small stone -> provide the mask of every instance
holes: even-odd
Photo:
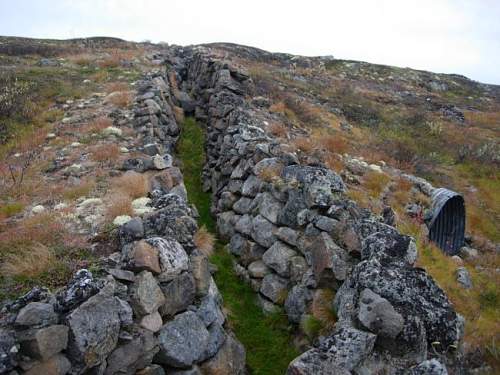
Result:
[[[120,226],[128,222],[133,218],[128,215],[122,215],[115,217],[115,219],[113,221],[113,225],[118,226]]]
[[[140,326],[153,332],[156,332],[160,330],[163,324],[163,322],[160,314],[156,311],[151,314],[143,316],[141,320],[140,321]]]
[[[263,254],[262,259],[267,266],[271,268],[281,276],[288,277],[290,273],[289,268],[290,258],[298,254],[295,251],[280,241],[277,241]]]
[[[77,142],[73,142],[69,145],[71,146],[69,147],[76,148],[82,145],[80,144],[82,143]]]
[[[116,279],[118,280],[130,282],[134,282],[135,280],[135,275],[133,272],[125,270],[115,268],[113,269],[109,269],[108,272],[111,275]]]
[[[477,250],[473,248],[465,246],[464,245],[461,249],[460,247],[459,253],[460,257],[466,260],[469,260],[477,258],[478,256],[479,255]]]
[[[126,147],[120,147],[120,152],[123,153],[129,153],[129,149]]]
[[[34,206],[31,210],[32,214],[39,214],[44,212],[45,211],[45,207],[42,205],[38,205]]]
[[[166,154],[162,156],[158,154],[156,154],[153,158],[153,164],[156,169],[161,170],[172,167],[173,161],[172,155]]]
[[[460,265],[458,266],[463,266],[464,263],[462,258],[459,256],[455,255],[454,254],[451,258],[455,264]]]
[[[52,139],[56,138],[56,134],[54,133],[49,133],[46,135],[46,139]]]
[[[261,288],[260,292],[266,297],[276,304],[281,304],[285,301],[287,294],[287,288],[288,284],[287,280],[275,274],[267,274],[263,279]]]
[[[147,213],[155,211],[154,210],[154,208],[149,206],[149,205],[152,201],[150,198],[146,197],[141,197],[132,201],[131,206],[132,204],[132,209],[134,213],[134,215],[139,216],[143,215]]]
[[[114,136],[121,137],[122,135],[122,130],[116,127],[111,126],[102,130],[102,134],[105,136]]]
[[[249,264],[248,269],[249,275],[253,278],[263,278],[268,274],[271,272],[271,271],[262,260],[258,260]]]
[[[215,356],[201,365],[202,373],[205,375],[241,375],[245,374],[245,370],[246,354],[243,345],[232,336],[227,334],[224,343]]]
[[[457,281],[460,285],[466,289],[469,289],[473,287],[472,281],[470,275],[466,267],[458,267],[456,271],[456,277]]]
[[[362,291],[360,296],[358,320],[369,330],[381,336],[393,338],[399,334],[403,328],[404,323],[404,319],[393,307],[389,301],[367,288]]]
[[[69,206],[65,203],[61,202],[62,203],[59,203],[54,206],[54,210],[57,210],[58,211],[66,209]]]

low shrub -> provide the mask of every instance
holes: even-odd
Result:
[[[215,238],[213,234],[209,232],[205,225],[202,225],[194,235],[194,241],[195,245],[204,255],[208,257],[212,255],[214,250]]]

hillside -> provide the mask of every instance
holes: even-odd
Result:
[[[63,41],[0,37],[0,307],[0,372],[39,373],[54,365],[59,373],[155,373],[252,374],[404,373],[493,373],[499,368],[498,343],[500,208],[500,86],[482,84],[463,77],[324,57],[304,57],[224,43],[184,47],[131,42],[105,37]],[[441,186],[462,194],[466,208],[465,244],[455,256],[448,256],[428,239],[427,221],[432,207],[432,193]],[[79,319],[94,319],[103,312],[92,308],[97,302],[109,306],[110,315],[89,333]],[[51,329],[70,336],[55,349],[39,338]],[[372,308],[381,309],[380,316],[369,315]],[[176,341],[175,331],[188,340]]]

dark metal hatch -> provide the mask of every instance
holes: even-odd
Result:
[[[448,255],[455,255],[464,244],[465,230],[465,205],[463,197],[459,193],[443,188],[438,188],[432,194],[432,209],[430,221],[428,222],[429,234],[430,240],[434,242]]]

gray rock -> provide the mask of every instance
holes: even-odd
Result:
[[[288,317],[289,321],[295,323],[299,323],[303,314],[307,311],[307,307],[308,303],[312,300],[312,291],[306,287],[299,285],[295,285],[288,294],[284,307]]]
[[[346,188],[341,178],[332,171],[325,168],[306,166],[292,165],[284,168],[282,174],[282,178],[288,183],[298,182],[302,187],[305,201],[308,207],[322,207],[326,208],[332,204],[339,194],[344,192]]]
[[[205,296],[208,292],[210,284],[211,277],[208,260],[206,256],[202,255],[191,255],[190,259],[191,263],[191,271],[193,275],[195,282],[196,290],[196,294],[198,297]]]
[[[208,329],[209,335],[209,339],[205,350],[200,359],[200,362],[213,357],[218,351],[224,343],[226,338],[226,334],[222,326],[217,323],[213,323]]]
[[[288,191],[288,197],[284,207],[280,213],[278,218],[279,224],[287,227],[296,228],[300,225],[297,219],[299,212],[307,208],[302,192],[297,189],[293,188]]]
[[[276,240],[275,234],[274,234],[277,228],[273,224],[260,215],[254,217],[252,224],[253,231],[252,232],[252,237],[257,243],[266,248],[270,248]]]
[[[250,236],[252,231],[252,218],[250,215],[246,214],[242,216],[241,216],[236,223],[235,228],[236,231],[245,235]]]
[[[372,332],[381,336],[393,338],[397,336],[402,331],[404,323],[404,319],[393,307],[390,302],[380,296],[369,289],[364,289],[361,293],[359,301],[359,308],[358,319],[364,326]]]
[[[456,270],[456,277],[457,281],[463,288],[468,289],[472,288],[473,287],[472,280],[468,271],[467,268],[463,267],[458,267]]]
[[[160,331],[158,339],[160,347],[160,352],[158,353],[157,360],[166,365],[183,368],[188,367],[199,360],[205,351],[207,347],[210,335],[202,321],[197,316],[194,312],[188,311],[178,315],[171,321],[165,324]]]
[[[234,233],[234,227],[239,217],[238,215],[231,211],[227,211],[217,215],[217,227],[219,235],[222,240],[229,240]]]
[[[304,275],[308,269],[308,266],[306,261],[304,257],[300,256],[295,256],[290,258],[289,266],[290,274],[290,279],[293,283],[297,283],[301,281]]]
[[[298,254],[295,251],[280,241],[277,241],[263,254],[262,259],[265,264],[279,274],[280,276],[287,277],[290,275],[290,271],[289,267],[291,258]]]
[[[232,193],[227,191],[222,193],[217,203],[217,208],[219,212],[222,212],[231,210],[234,204],[237,200],[237,197]]]
[[[120,243],[122,246],[126,244],[140,239],[144,237],[144,228],[143,223],[141,218],[135,217],[130,220],[124,224],[119,227],[118,232],[118,236]]]
[[[374,347],[377,336],[371,333],[358,330],[352,327],[340,327],[335,333],[325,339],[319,346],[319,350],[327,354],[331,359],[333,364],[341,368],[351,371],[355,370],[358,365],[371,353]]]
[[[263,279],[261,288],[260,292],[266,297],[276,304],[283,304],[286,298],[288,284],[287,280],[275,274],[267,274]]]
[[[447,371],[446,366],[436,359],[434,358],[429,360],[426,360],[409,370],[409,375],[448,375]]]
[[[280,159],[278,158],[267,158],[260,160],[253,168],[253,173],[258,176],[259,176],[264,172],[268,170],[271,170],[279,175],[284,166]]]
[[[71,364],[69,360],[65,356],[61,354],[56,354],[45,362],[41,362],[37,363],[23,374],[28,375],[39,375],[43,374],[58,375],[64,375],[68,373],[71,368]]]
[[[114,269],[110,269],[106,271],[116,279],[122,281],[130,282],[134,282],[135,280],[135,275],[133,272],[121,269],[115,268]]]
[[[56,310],[62,312],[68,311],[81,303],[98,292],[101,286],[100,283],[95,281],[91,272],[85,269],[80,269],[75,274],[72,279],[63,290],[56,294]]]
[[[306,254],[306,258],[313,269],[313,273],[317,283],[322,284],[334,283],[336,280],[343,281],[347,276],[351,267],[349,257],[345,251],[334,243],[330,236],[324,232],[321,232],[307,250]]]
[[[243,196],[254,197],[261,191],[263,184],[263,183],[259,178],[254,175],[250,175],[245,181],[243,184],[241,192]]]
[[[319,229],[326,232],[331,233],[335,228],[338,223],[338,221],[334,219],[330,218],[326,216],[317,216],[314,221],[314,225]]]
[[[168,375],[202,375],[202,373],[199,367],[198,366],[194,366],[188,369],[179,369],[171,370],[169,369]]]
[[[282,208],[282,204],[275,198],[271,194],[266,192],[267,193],[261,193],[259,208],[259,213],[265,218],[274,224],[278,224],[278,217],[280,213]]]
[[[209,360],[204,362],[201,366],[202,372],[205,375],[241,375],[245,374],[245,362],[246,357],[245,350],[242,344],[231,335],[227,335],[224,343],[216,355]]]
[[[214,323],[222,326],[225,321],[225,317],[221,310],[221,308],[218,303],[214,297],[210,295],[206,295],[201,301],[197,310],[196,313],[205,325],[207,328]]]
[[[237,256],[241,256],[244,251],[245,251],[245,247],[248,246],[248,240],[244,237],[237,233],[231,237],[231,239],[229,245],[229,249],[231,253]]]
[[[460,257],[464,259],[469,260],[477,258],[479,255],[478,251],[475,249],[470,247],[464,246],[461,249],[460,247],[459,253]]]
[[[143,316],[140,321],[139,325],[144,328],[154,333],[160,330],[163,324],[163,322],[160,313],[157,311],[154,312],[148,315]]]
[[[249,213],[252,211],[254,204],[254,200],[251,198],[245,197],[241,197],[240,199],[235,202],[232,208],[236,213],[244,215]]]
[[[118,298],[112,296],[108,293],[101,292],[89,299],[71,313],[66,318],[70,333],[67,351],[75,362],[77,362],[82,369],[94,367],[102,362],[116,346],[121,324],[125,321],[131,320],[131,311],[129,306]]]
[[[68,327],[63,325],[53,325],[48,327],[32,330],[24,331],[18,334],[18,339],[21,345],[21,352],[26,355],[32,358],[42,360],[46,360],[65,349],[66,349],[68,340]]]
[[[165,371],[164,370],[160,365],[153,364],[151,365],[146,367],[136,372],[136,375],[165,375]],[[168,373],[171,374],[176,374],[178,373],[176,371],[172,371]],[[189,374],[185,374],[183,375],[187,375]],[[196,374],[192,374],[190,375],[194,375]],[[179,375],[182,373],[177,374]]]
[[[153,357],[159,350],[153,333],[147,330],[140,330],[137,336],[125,344],[117,347],[107,358],[107,366],[104,375],[124,374],[129,375],[136,374],[136,370],[141,369],[151,364]]]
[[[294,359],[289,365],[287,369],[286,375],[351,375],[351,372],[344,368],[337,366],[336,359],[332,354],[324,353],[317,349],[310,349]]]
[[[56,314],[52,305],[47,303],[35,302],[31,302],[21,309],[15,320],[16,325],[28,327],[29,326],[44,326],[57,323],[58,319],[57,314]]]
[[[264,277],[271,272],[270,270],[262,260],[258,260],[253,262],[248,265],[248,270],[250,277],[254,278],[258,278],[260,279]]]
[[[369,235],[362,240],[362,252],[361,250],[362,259],[377,258],[382,264],[395,263],[399,263],[405,265],[413,266],[417,257],[417,250],[415,241],[412,237],[400,234],[392,227],[384,225],[380,225],[377,232]]]
[[[172,167],[173,159],[171,155],[170,154],[166,154],[162,156],[158,154],[156,154],[152,159],[154,168],[158,170],[161,170]]]
[[[167,283],[161,283],[160,287],[164,294],[167,302],[161,306],[159,312],[160,310],[161,315],[172,316],[181,311],[186,310],[188,306],[192,304],[194,300],[196,292],[195,280],[191,273],[185,272]]]
[[[5,373],[13,369],[16,365],[16,357],[18,350],[16,343],[16,339],[13,332],[6,330],[8,329],[0,328],[0,373]]]
[[[136,315],[140,316],[150,314],[156,311],[159,307],[165,303],[165,297],[154,276],[149,271],[143,271],[136,276],[136,280],[130,289],[130,299],[131,305]]]
[[[297,245],[298,235],[298,233],[294,230],[290,228],[286,227],[280,227],[276,232],[276,237],[282,241],[290,245],[295,246]]]

